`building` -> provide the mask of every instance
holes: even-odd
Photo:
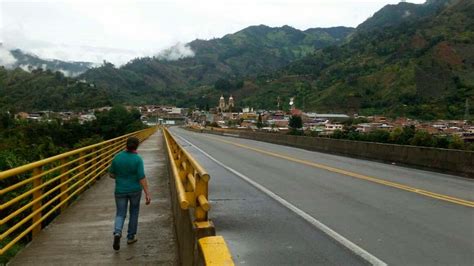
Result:
[[[17,119],[28,119],[29,115],[28,113],[24,112],[20,112],[16,114],[15,117]]]
[[[82,124],[86,122],[90,122],[94,120],[96,120],[96,116],[93,114],[83,114],[79,116],[79,123]]]
[[[310,119],[322,121],[327,120],[333,120],[342,121],[346,120],[350,118],[348,115],[344,114],[322,114],[309,112],[304,114],[304,115]]]
[[[343,125],[341,124],[332,124],[328,123],[330,124],[325,124],[325,126],[324,130],[327,134],[331,134],[335,131],[337,130],[341,130],[342,132],[343,128]]]
[[[235,108],[235,104],[233,96],[231,95],[228,100],[228,103],[225,102],[225,99],[223,95],[221,95],[217,109],[218,112],[232,112]]]
[[[287,119],[270,119],[269,121],[268,119],[268,124],[271,125],[273,125],[279,128],[281,128],[288,127],[289,123],[289,120]]]

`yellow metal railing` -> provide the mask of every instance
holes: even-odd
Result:
[[[163,132],[170,161],[170,165],[176,188],[179,204],[182,209],[194,208],[194,216],[196,221],[207,221],[210,207],[208,200],[208,183],[210,178],[208,174],[199,163],[195,161],[193,157],[189,155],[189,153],[180,146],[166,128],[163,128]]]
[[[180,249],[180,255],[186,254],[190,256],[195,256],[199,261],[196,265],[207,265],[211,266],[218,265],[234,265],[231,254],[222,236],[215,236],[215,229],[213,224],[208,218],[208,212],[210,208],[208,200],[208,193],[209,175],[205,170],[175,139],[166,128],[162,128],[167,148],[171,172],[172,181],[175,187],[177,200],[181,209],[186,211],[190,207],[194,208],[194,220],[193,224],[194,230],[194,236],[190,236],[186,237],[178,232],[178,242],[186,242],[193,238],[195,242],[191,241],[191,246],[196,245],[199,250],[198,254],[191,252],[187,252]],[[178,244],[188,247],[186,244],[180,243]],[[180,215],[177,215],[179,221]],[[183,232],[188,232],[184,229]]]
[[[7,184],[0,187],[0,228],[4,228],[0,232],[0,256],[23,238],[31,233],[33,239],[47,222],[66,209],[66,205],[91,185],[106,172],[114,155],[125,148],[125,144],[128,137],[134,136],[140,139],[140,142],[147,138],[158,129],[153,127],[82,148],[71,151],[12,169],[0,172],[0,184]]]

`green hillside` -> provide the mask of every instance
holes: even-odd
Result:
[[[16,68],[18,67],[30,71],[34,69],[50,70],[54,72],[59,71],[67,76],[77,76],[83,73],[89,69],[93,67],[93,63],[87,62],[70,62],[58,60],[46,60],[41,58],[37,56],[23,51],[19,49],[15,49],[10,51],[11,55],[16,59],[16,61],[11,68]]]
[[[14,112],[21,111],[27,111],[50,110],[56,111],[75,110],[81,110],[86,108],[110,105],[110,95],[106,90],[94,87],[89,84],[79,82],[77,79],[65,77],[61,72],[55,72],[38,70],[34,70],[30,73],[20,69],[10,70],[0,67],[0,111],[10,110]]]
[[[274,28],[262,25],[246,28],[233,34],[229,34],[217,39],[192,41],[188,45],[194,52],[194,56],[172,61],[157,57],[138,58],[119,68],[109,64],[89,70],[81,77],[93,82],[99,86],[109,89],[118,100],[136,103],[168,102],[176,102],[184,104],[190,99],[182,98],[196,91],[199,86],[212,85],[220,79],[229,79],[237,82],[241,78],[247,76],[255,76],[266,73],[270,73],[287,65],[291,62],[310,54],[320,48],[342,43],[354,29],[341,27],[326,29],[319,28],[301,31],[288,26]]]
[[[416,4],[403,2],[393,5],[387,5],[377,12],[371,17],[362,23],[357,28],[357,32],[368,31],[378,28],[382,28],[390,26],[398,26],[403,23],[412,22],[435,15],[447,6],[453,0],[429,0],[424,4]]]
[[[442,118],[463,118],[466,99],[473,103],[474,96],[474,2],[467,0],[453,2],[449,5],[439,5],[439,1],[435,1],[436,9],[429,5],[417,5],[420,9],[425,8],[431,10],[431,14],[388,26],[369,29],[368,25],[372,24],[371,20],[362,24],[362,29],[357,29],[349,42],[340,46],[333,46],[322,49],[303,59],[295,62],[283,70],[272,75],[249,80],[245,83],[250,87],[259,88],[251,95],[242,92],[242,104],[268,108],[276,106],[276,96],[287,99],[291,96],[296,96],[296,103],[298,107],[321,112],[349,112],[367,114],[383,114],[395,116],[402,115],[427,119]],[[403,9],[406,3],[400,3],[397,7]]]
[[[34,109],[76,109],[115,103],[138,104],[152,103],[204,108],[215,106],[221,94],[228,95],[232,94],[240,107],[250,106],[256,108],[276,109],[278,96],[284,108],[288,108],[289,97],[296,97],[296,106],[307,111],[356,113],[368,115],[377,114],[392,116],[406,116],[425,119],[459,119],[464,117],[466,100],[474,107],[474,2],[470,0],[431,0],[424,4],[401,3],[384,7],[356,29],[342,27],[330,28],[315,28],[301,31],[288,26],[274,28],[262,25],[249,27],[224,37],[210,40],[196,40],[186,45],[194,52],[194,56],[168,61],[164,55],[136,59],[119,68],[107,63],[100,67],[91,69],[79,77],[96,86],[91,86],[49,71],[35,71],[28,73],[18,69],[11,71],[0,69],[0,106],[29,110]],[[472,106],[468,113],[474,113]]]

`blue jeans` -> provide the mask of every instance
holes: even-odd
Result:
[[[129,219],[127,239],[133,239],[134,235],[137,233],[138,221],[140,202],[142,191],[126,193],[119,194],[115,194],[115,199],[117,211],[116,213],[114,229],[114,234],[118,234],[121,235],[124,224],[126,217],[128,202],[130,202],[130,207],[129,211],[130,215]]]

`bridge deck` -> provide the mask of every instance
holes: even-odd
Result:
[[[115,211],[115,203],[113,195],[114,181],[108,177],[104,177],[91,188],[83,194],[79,200],[67,209],[65,213],[61,215],[33,241],[11,261],[11,265],[22,265],[29,264],[33,265],[108,264],[121,264],[142,265],[146,264],[177,265],[178,261],[176,239],[174,233],[169,191],[167,182],[165,160],[162,145],[161,132],[157,132],[142,144],[139,149],[139,153],[143,157],[152,195],[152,203],[148,207],[142,202],[140,212],[138,234],[138,242],[132,245],[127,245],[125,236],[122,239],[120,251],[116,252],[112,249],[112,234]],[[126,236],[127,223],[123,229]]]

